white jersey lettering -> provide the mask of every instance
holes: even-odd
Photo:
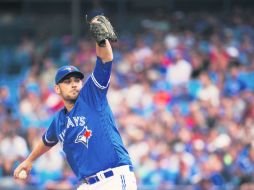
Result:
[[[75,127],[75,126],[69,117],[68,116],[67,126],[67,130],[71,125],[71,127]]]
[[[77,117],[73,117],[74,123],[75,121],[75,126],[77,127],[79,123],[79,119],[80,117],[78,115]]]

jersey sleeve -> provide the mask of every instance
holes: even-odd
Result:
[[[51,147],[57,144],[58,143],[58,139],[56,133],[56,125],[55,118],[51,123],[49,127],[43,135],[42,137],[43,143],[47,146]]]
[[[95,67],[92,74],[90,75],[81,91],[81,95],[82,97],[89,106],[93,107],[97,110],[99,111],[103,109],[107,103],[106,95],[108,90],[112,65],[112,61],[104,63],[102,62],[101,58],[97,57],[97,59]]]

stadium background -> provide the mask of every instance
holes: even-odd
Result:
[[[74,0],[0,0],[0,189],[48,189],[73,189],[77,182],[63,159],[63,154],[58,146],[37,161],[34,166],[30,180],[25,184],[20,182],[15,183],[12,178],[13,170],[29,153],[37,140],[50,123],[52,116],[63,104],[52,91],[54,76],[57,67],[67,64],[74,64],[87,74],[92,70],[95,59],[94,43],[91,39],[85,21],[85,12],[90,17],[102,12],[111,19],[119,35],[119,42],[113,45],[115,60],[108,97],[117,120],[119,128],[135,165],[140,190],[177,190],[235,189],[248,190],[253,189],[254,155],[254,98],[253,94],[254,86],[254,27],[254,2],[250,0],[105,0]]]

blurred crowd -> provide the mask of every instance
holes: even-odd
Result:
[[[121,35],[118,43],[113,44],[114,54],[114,64],[108,96],[112,109],[116,117],[118,126],[133,162],[140,189],[173,189],[177,186],[187,189],[199,190],[222,189],[234,189],[249,190],[254,189],[254,107],[254,19],[251,11],[236,9],[228,15],[224,13],[211,14],[202,12],[194,13],[175,12],[169,15],[160,14],[151,19],[141,21],[139,30],[131,34],[126,33]],[[94,42],[87,37],[77,40],[67,35],[62,37],[36,38],[24,37],[21,42],[12,49],[1,47],[0,52],[0,64],[19,66],[19,74],[11,78],[1,76],[0,96],[0,183],[11,187],[13,170],[29,153],[37,141],[48,126],[53,116],[63,105],[58,96],[53,92],[54,78],[56,70],[59,66],[71,64],[80,68],[88,77],[92,70],[96,59]],[[71,189],[76,186],[78,182],[66,163],[61,149],[58,145],[36,161],[29,180],[25,184],[18,181],[20,187],[43,189]]]

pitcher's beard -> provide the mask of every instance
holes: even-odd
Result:
[[[75,103],[78,97],[79,92],[78,94],[77,92],[77,94],[72,96],[70,95],[62,95],[62,96],[65,102],[66,101],[70,103]]]
[[[75,103],[77,99],[78,98],[74,99],[69,99],[68,101],[73,104],[75,104]]]
[[[64,101],[71,103],[73,103],[73,105],[76,101],[78,97],[79,93],[79,91],[75,91],[73,94],[73,92],[69,94],[65,93],[63,93],[63,92],[60,88],[61,92],[61,95]]]
[[[67,101],[71,103],[75,103],[77,99],[78,95],[73,97],[69,96],[68,96],[64,98],[65,100],[66,101]]]

